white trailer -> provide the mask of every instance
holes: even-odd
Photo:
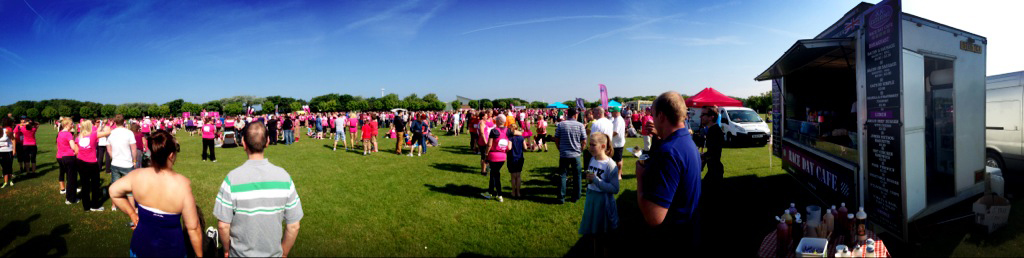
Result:
[[[783,159],[784,168],[828,206],[844,202],[865,207],[876,230],[883,230],[903,239],[908,237],[908,223],[981,193],[985,171],[985,104],[985,92],[986,38],[903,12],[899,0],[885,0],[876,5],[861,3],[813,39],[799,40],[769,68],[754,79],[759,81],[772,80],[773,96],[773,154]]]

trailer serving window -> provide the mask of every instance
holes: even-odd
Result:
[[[857,130],[856,54],[852,39],[829,39],[825,40],[800,40],[768,70],[757,79],[770,79],[783,77],[783,116],[785,120],[782,136],[787,141],[826,153],[845,161],[856,164],[859,160]]]

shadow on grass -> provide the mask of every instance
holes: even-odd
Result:
[[[467,146],[440,146],[441,150],[447,152],[455,154],[474,154],[472,150]]]
[[[471,198],[480,199],[482,198],[480,194],[485,192],[485,189],[478,187],[470,185],[462,185],[448,184],[444,186],[437,186],[429,184],[424,184],[424,186],[428,187],[431,191],[449,194],[451,195]]]
[[[15,220],[10,222],[0,230],[0,249],[4,249],[12,243],[16,238],[29,235],[31,229],[30,224],[35,221],[39,219],[41,215],[37,213],[23,220]]]
[[[60,168],[56,164],[56,162],[50,162],[48,163],[38,164],[36,168],[36,172],[30,173],[25,173],[17,176],[16,178],[19,182],[34,179],[43,176],[52,171],[58,170]]]
[[[3,257],[60,257],[68,254],[67,241],[63,236],[71,232],[71,228],[70,224],[64,224],[54,227],[49,234],[34,237],[4,254]]]
[[[463,252],[456,256],[458,258],[477,258],[492,257],[494,256],[489,256],[477,253],[469,252]]]
[[[475,174],[479,174],[479,168],[465,165],[461,164],[451,163],[436,163],[429,165],[432,167],[439,170],[455,172]]]

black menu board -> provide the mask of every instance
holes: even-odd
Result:
[[[905,210],[902,162],[902,129],[901,96],[902,85],[901,80],[901,60],[900,23],[901,9],[899,0],[885,0],[865,12],[862,19],[864,23],[864,59],[866,75],[866,90],[867,120],[865,126],[867,134],[867,189],[865,208],[870,216],[872,222],[890,231],[897,236],[905,236]]]
[[[782,157],[782,121],[783,121],[781,112],[782,108],[782,83],[781,78],[772,79],[772,111],[771,109],[772,129],[771,133],[772,135],[772,152],[774,156]]]

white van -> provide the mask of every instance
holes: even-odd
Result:
[[[725,135],[725,140],[727,144],[749,143],[761,146],[766,145],[770,137],[770,129],[766,122],[752,109],[744,107],[720,107],[721,125],[723,131]],[[688,125],[692,128],[700,128],[700,113],[704,109],[698,108],[690,108]]]
[[[1020,171],[1024,166],[1024,132],[1022,105],[1024,101],[1024,71],[999,75],[988,76],[986,82],[986,166],[1000,168],[1001,171]]]

